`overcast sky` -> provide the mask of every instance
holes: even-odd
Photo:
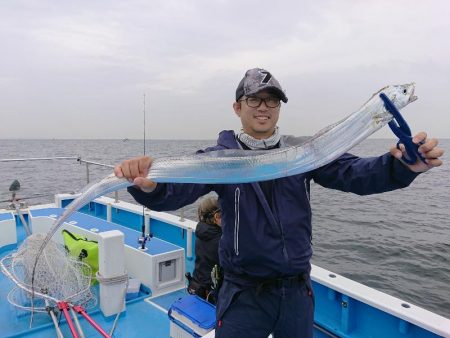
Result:
[[[357,110],[373,93],[386,85],[416,81],[419,100],[404,109],[403,114],[413,131],[426,130],[431,136],[450,138],[450,1],[268,1],[160,0],[95,1],[2,0],[0,7],[0,138],[143,138],[143,95],[146,95],[147,137],[157,139],[214,139],[221,129],[239,129],[241,123],[232,110],[236,86],[248,68],[261,67],[271,71],[286,91],[289,101],[282,109],[279,125],[283,134],[309,135]],[[376,133],[373,137],[393,137],[390,128],[386,127]]]

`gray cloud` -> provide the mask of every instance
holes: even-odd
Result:
[[[285,134],[309,135],[355,111],[376,91],[385,85],[415,81],[420,100],[405,109],[404,113],[414,131],[425,129],[433,136],[449,137],[450,46],[447,41],[450,35],[450,5],[445,1],[424,2],[396,1],[359,2],[355,1],[284,1],[276,4],[271,1],[95,1],[60,2],[40,0],[0,2],[0,40],[3,44],[0,59],[0,138],[142,138],[142,94],[146,93],[148,132],[151,138],[214,138],[221,129],[239,129],[239,122],[231,108],[235,88],[246,69],[258,66],[270,69],[287,91],[290,103],[282,108],[281,128]],[[377,133],[375,137],[394,137],[386,127]]]

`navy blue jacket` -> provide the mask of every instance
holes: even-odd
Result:
[[[379,157],[361,158],[347,153],[327,165],[310,172],[273,180],[271,208],[258,183],[234,184],[190,184],[172,183],[158,184],[156,189],[151,193],[145,193],[134,187],[130,187],[129,191],[138,202],[153,210],[160,211],[175,210],[194,202],[201,196],[213,191],[218,194],[221,212],[223,234],[220,242],[219,251],[220,263],[225,272],[226,279],[242,285],[251,284],[258,280],[309,272],[312,253],[311,238],[312,227],[311,222],[311,210],[309,198],[311,180],[325,187],[362,195],[384,192],[406,187],[413,181],[417,174],[411,171],[388,153]],[[208,148],[204,151],[239,148],[233,131],[222,131],[215,147]]]

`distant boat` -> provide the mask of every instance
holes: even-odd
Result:
[[[126,142],[130,140],[127,138],[125,138],[121,141]]]

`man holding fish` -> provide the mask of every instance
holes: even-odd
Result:
[[[437,147],[438,141],[421,132],[412,138],[424,160],[408,165],[402,160],[404,148],[392,147],[389,153],[373,158],[362,158],[346,153],[331,162],[311,171],[271,180],[249,183],[211,184],[171,183],[156,183],[146,178],[152,163],[151,157],[140,157],[124,161],[114,169],[116,176],[126,178],[135,185],[128,190],[138,202],[153,210],[164,211],[175,210],[194,202],[200,197],[212,191],[217,192],[222,212],[222,236],[219,249],[220,263],[224,271],[224,280],[219,293],[216,311],[216,337],[246,337],[264,338],[272,333],[274,337],[313,337],[314,297],[310,279],[311,240],[312,236],[311,213],[309,198],[311,180],[325,187],[362,195],[379,193],[407,187],[420,173],[441,165],[442,149]],[[247,71],[238,86],[233,107],[242,124],[241,132],[221,131],[216,145],[201,152],[229,149],[264,150],[288,147],[290,138],[280,134],[277,126],[282,102],[287,103],[287,98],[279,83],[269,71],[256,68]],[[413,91],[406,88],[396,94],[399,100],[403,94],[406,103],[412,102]]]

